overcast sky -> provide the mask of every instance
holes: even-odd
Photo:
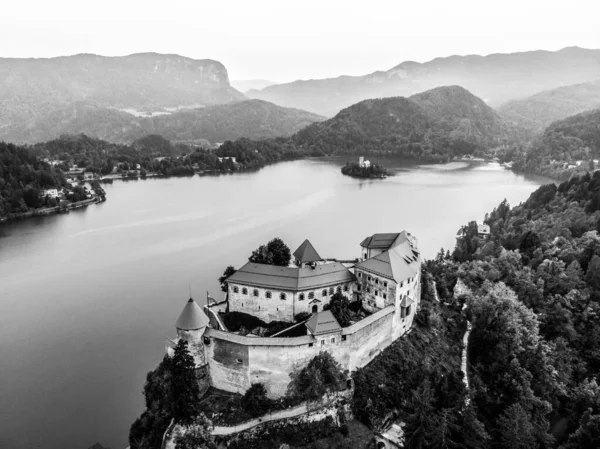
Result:
[[[129,0],[84,1],[80,0],[4,0],[0,13],[0,57],[49,57],[82,53],[92,53],[115,56],[141,52],[175,53],[190,57],[215,59],[226,65],[231,79],[267,79],[277,81],[330,77],[342,74],[359,75],[390,68],[405,60],[424,62],[439,56],[524,51],[537,49],[556,50],[569,45],[600,49],[600,0],[506,0],[502,1],[476,0],[347,1],[303,0],[292,2],[284,0],[188,0],[155,1]]]

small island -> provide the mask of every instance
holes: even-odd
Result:
[[[349,176],[361,178],[384,178],[388,176],[387,169],[381,165],[376,163],[372,164],[361,156],[358,162],[348,162],[341,169],[342,174]]]

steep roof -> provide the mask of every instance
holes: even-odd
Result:
[[[408,278],[413,276],[418,272],[420,263],[420,255],[417,249],[413,247],[409,240],[397,238],[392,247],[385,251],[356,265],[356,267],[384,277],[393,280],[398,283]]]
[[[366,238],[359,244],[363,247],[373,249],[371,248],[382,249],[388,249],[394,242],[401,233],[378,233]]]
[[[306,326],[313,335],[317,335],[327,333],[339,331],[342,329],[334,316],[331,311],[327,310],[328,311],[319,312],[315,314],[306,322]]]
[[[183,309],[176,322],[176,328],[184,330],[193,330],[205,327],[209,324],[209,319],[199,305],[191,298],[190,298]]]
[[[265,288],[270,288],[288,291],[303,291],[347,282],[351,282],[355,280],[354,275],[342,264],[338,262],[332,263],[320,264],[314,267],[299,268],[297,267],[285,267],[248,262],[227,279],[226,282]]]
[[[323,260],[316,251],[313,246],[307,238],[298,248],[293,254],[294,258],[301,263],[305,263],[318,261]]]

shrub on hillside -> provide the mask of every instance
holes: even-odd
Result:
[[[271,400],[267,398],[266,390],[264,384],[260,383],[255,383],[248,389],[241,399],[241,404],[244,409],[254,417],[260,416],[266,413],[271,404]]]
[[[316,356],[303,368],[290,373],[291,383],[288,385],[287,396],[303,400],[316,400],[322,397],[327,391],[336,390],[340,390],[344,385],[346,377],[342,371],[338,362],[332,357],[330,353],[322,351]]]

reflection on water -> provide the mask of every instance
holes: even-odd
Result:
[[[358,256],[358,244],[367,234],[408,230],[417,236],[424,257],[431,257],[442,247],[451,248],[457,228],[471,219],[480,219],[506,197],[513,205],[525,199],[540,184],[549,182],[543,178],[518,176],[496,165],[467,162],[421,166],[417,161],[383,160],[395,175],[383,180],[359,180],[340,175],[341,159],[299,161],[271,166],[259,171],[233,176],[156,179],[137,182],[117,182],[106,186],[108,201],[67,214],[0,225],[0,393],[0,448],[85,448],[97,441],[114,448],[126,447],[129,426],[143,409],[142,388],[146,372],[156,366],[162,356],[163,337],[174,334],[173,324],[187,298],[189,284],[196,299],[203,300],[207,291],[220,295],[217,279],[227,265],[241,266],[254,248],[278,235],[294,250],[307,237],[324,257],[352,258]]]

